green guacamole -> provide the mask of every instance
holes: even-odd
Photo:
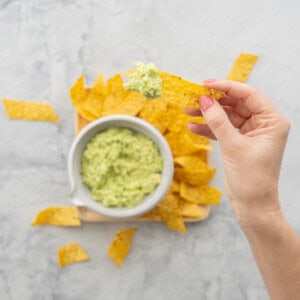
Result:
[[[88,144],[83,153],[81,165],[81,174],[83,182],[91,189],[93,199],[98,202],[107,207],[112,207],[131,208],[141,203],[146,195],[154,191],[155,187],[160,183],[163,166],[163,160],[155,143],[143,134],[136,133],[127,128],[111,127],[95,136]]]
[[[162,95],[162,86],[161,88],[162,81],[159,74],[159,71],[153,63],[148,64],[144,64],[140,62],[136,62],[136,70],[130,77],[129,82],[125,83],[124,86],[125,89],[131,91],[135,91],[140,93],[144,95],[147,99],[160,98]]]

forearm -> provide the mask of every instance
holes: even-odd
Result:
[[[300,296],[300,238],[287,222],[281,212],[275,216],[273,215],[256,215],[255,220],[252,220],[252,225],[243,229],[249,242],[253,255],[256,261],[270,295],[271,299],[298,299]]]

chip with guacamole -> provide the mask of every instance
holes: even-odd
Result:
[[[160,98],[162,95],[162,79],[160,78],[159,71],[156,66],[152,63],[148,64],[144,64],[140,62],[136,62],[136,69],[134,73],[130,76],[130,80],[124,84],[124,88],[129,91],[134,91],[138,92],[144,96],[149,99]]]
[[[111,127],[98,134],[88,143],[86,148],[83,153],[81,165],[81,174],[83,182],[89,187],[92,193],[92,198],[96,201],[107,207],[131,208],[142,202],[146,195],[152,193],[161,180],[161,175],[163,168],[163,159],[159,152],[157,145],[150,139],[144,135],[133,131],[127,128],[115,127]]]

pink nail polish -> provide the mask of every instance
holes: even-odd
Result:
[[[215,82],[219,79],[208,79],[204,80],[204,83],[210,83]]]
[[[203,96],[199,99],[200,107],[201,105],[201,110],[205,111],[210,107],[214,104],[212,103],[214,103],[212,98],[208,96]]]

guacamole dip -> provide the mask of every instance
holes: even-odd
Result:
[[[148,64],[144,64],[140,62],[136,62],[136,70],[130,77],[130,81],[123,85],[126,90],[135,91],[140,93],[144,95],[145,97],[150,99],[155,98],[160,98],[162,94],[162,86],[161,88],[162,81],[159,74],[159,71],[153,63]]]
[[[161,180],[161,174],[163,167],[163,160],[155,143],[143,134],[136,133],[127,128],[111,127],[95,136],[88,144],[83,153],[81,165],[81,174],[83,181],[91,190],[92,194],[92,198],[107,207],[118,207],[131,208],[142,202],[145,196],[154,190]]]

